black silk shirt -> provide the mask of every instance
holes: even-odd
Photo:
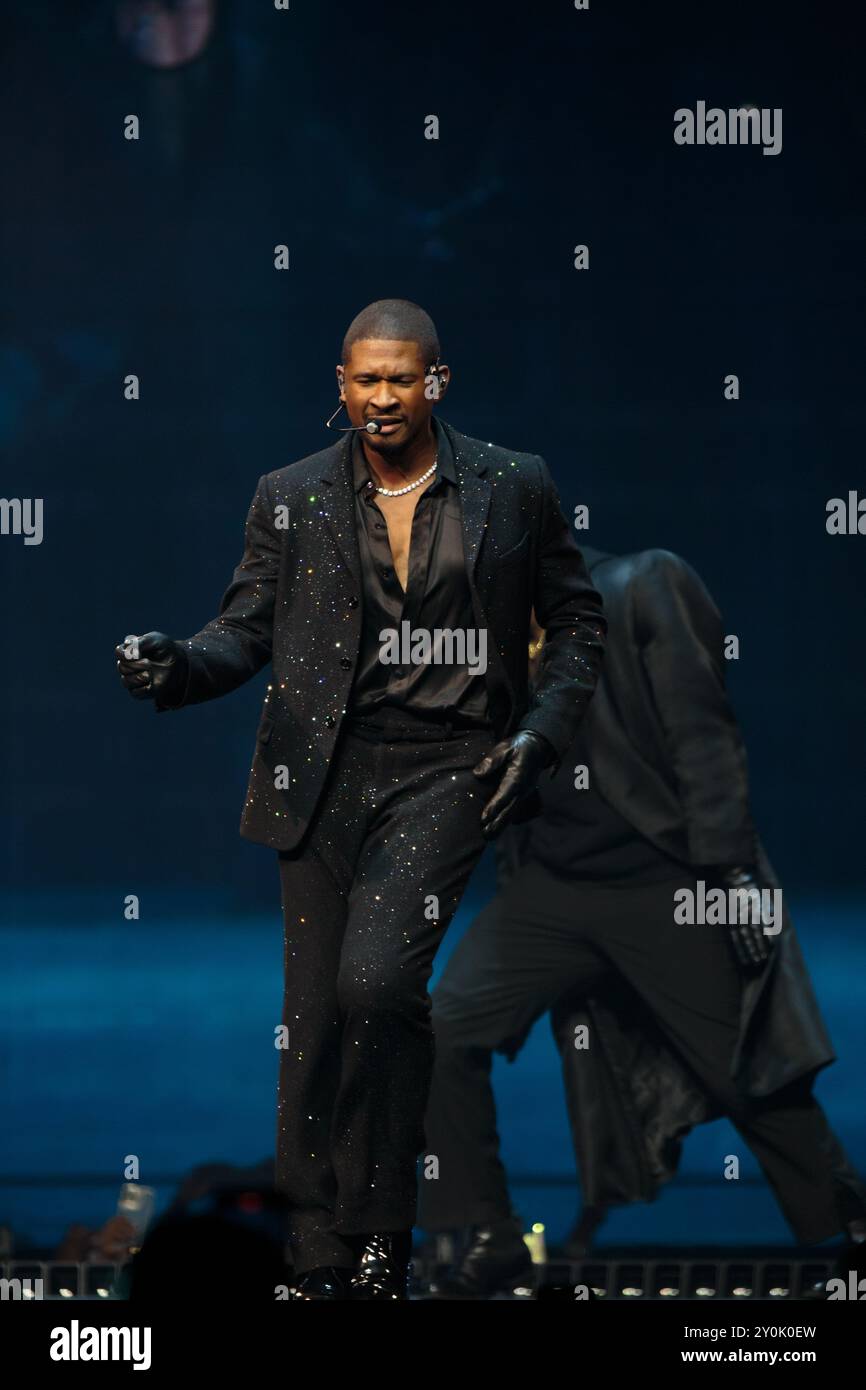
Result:
[[[421,488],[412,521],[407,582],[405,593],[394,569],[385,518],[376,501],[376,495],[359,436],[355,436],[352,455],[356,521],[361,567],[363,603],[361,647],[347,712],[367,717],[385,706],[404,709],[429,718],[456,717],[462,722],[489,726],[486,680],[483,671],[486,658],[486,631],[480,634],[476,628],[464,558],[461,509],[455,464],[448,438],[435,419],[431,420],[438,447],[438,466],[432,482]],[[418,646],[412,659],[412,642],[422,630],[430,634],[432,660],[425,661]],[[447,631],[466,635],[466,649],[451,645]],[[385,629],[395,634],[395,644],[390,651],[382,643]],[[436,646],[436,630],[446,633]]]

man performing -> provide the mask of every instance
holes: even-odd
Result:
[[[430,317],[408,301],[385,299],[363,309],[348,328],[336,379],[352,426],[338,444],[260,479],[247,519],[245,550],[215,620],[185,642],[157,633],[129,639],[117,649],[121,677],[133,696],[154,698],[158,710],[176,709],[231,692],[271,660],[273,672],[261,720],[240,833],[278,850],[285,926],[285,1050],[280,1053],[276,1183],[293,1207],[291,1242],[298,1298],[405,1298],[417,1194],[416,1161],[424,1146],[423,1120],[434,1056],[428,984],[434,955],[487,840],[537,810],[537,777],[567,750],[593,693],[603,652],[605,620],[543,459],[469,439],[431,414],[451,379]],[[534,698],[529,702],[526,637],[532,606],[548,632]]]
[[[604,668],[593,703],[561,768],[542,788],[543,815],[506,832],[497,846],[500,892],[462,937],[432,997],[436,1059],[426,1122],[427,1152],[438,1157],[439,1178],[421,1183],[419,1223],[429,1231],[469,1231],[461,1258],[435,1289],[445,1296],[482,1296],[526,1282],[532,1271],[500,1161],[490,1069],[494,1050],[514,1060],[535,1020],[549,1008],[561,1053],[584,1202],[583,1242],[611,1204],[650,1199],[675,1171],[683,1138],[695,1124],[726,1114],[752,1150],[799,1242],[816,1243],[846,1231],[853,1241],[866,1236],[866,1189],[845,1155],[811,1089],[816,1072],[834,1059],[788,913],[773,924],[741,910],[721,922],[677,919],[678,893],[751,888],[780,890],[751,819],[745,751],[724,686],[723,630],[719,613],[695,572],[676,555],[660,549],[618,558],[584,547],[593,583],[602,596],[609,627]]]

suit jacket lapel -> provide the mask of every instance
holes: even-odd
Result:
[[[356,584],[360,584],[360,560],[355,515],[354,493],[352,483],[351,445],[354,435],[347,434],[329,450],[331,457],[322,469],[321,478],[324,485],[321,496],[321,513],[336,543],[340,553]]]
[[[441,420],[440,424],[447,433],[454,456],[460,493],[465,563],[470,583],[474,583],[474,573],[485,532],[492,494],[492,484],[485,475],[488,468],[484,445],[461,434]]]

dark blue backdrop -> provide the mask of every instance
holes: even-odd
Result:
[[[578,13],[569,0],[518,8],[478,1],[372,8],[296,0],[287,14],[265,4],[221,4],[217,32],[204,58],[177,72],[147,71],[114,41],[111,4],[44,1],[6,5],[0,127],[4,192],[0,442],[5,496],[44,498],[44,542],[26,547],[20,537],[0,536],[5,675],[0,687],[8,978],[41,1003],[2,1038],[13,1107],[25,1118],[4,1172],[114,1171],[120,1155],[165,1132],[159,1167],[177,1172],[210,1147],[231,1157],[267,1153],[271,1142],[271,1074],[253,1066],[258,1108],[243,1141],[231,1118],[249,1080],[217,1073],[211,1146],[199,1129],[173,1144],[170,1074],[176,1009],[211,1010],[209,1038],[193,1055],[200,1070],[238,1045],[219,1001],[165,1000],[155,982],[188,962],[161,951],[188,931],[207,955],[208,929],[217,920],[231,941],[226,988],[243,946],[262,942],[266,996],[257,1000],[254,1026],[266,1039],[279,1008],[276,863],[236,834],[265,676],[223,701],[160,719],[122,693],[112,648],[128,631],[190,635],[214,613],[241,548],[243,519],[258,476],[325,445],[335,366],[345,325],[364,303],[399,295],[422,302],[436,321],[455,378],[444,416],[466,433],[544,454],[568,509],[590,505],[589,541],[602,549],[674,548],[699,568],[742,655],[730,664],[730,686],[748,740],[754,804],[769,851],[796,906],[803,899],[807,952],[829,988],[834,970],[847,980],[864,967],[860,923],[866,536],[828,537],[826,501],[858,486],[866,490],[862,463],[865,145],[860,36],[811,4],[595,5]],[[673,141],[673,111],[707,103],[783,108],[783,150],[678,147]],[[81,1115],[116,1105],[119,1076],[144,1098],[90,1153],[75,1130]],[[860,1094],[861,1035],[838,974],[832,1023],[851,1034],[841,1095]],[[129,1002],[145,1011],[145,1052],[125,1078],[113,1059],[130,1046]],[[570,1171],[567,1148],[553,1164],[543,1134],[523,1165]],[[76,1026],[100,1031],[94,1059],[67,1053]],[[83,962],[88,1015],[62,961]],[[562,1105],[548,1052],[542,1070],[551,1111]],[[122,896],[141,895],[141,923],[122,920]],[[737,402],[723,400],[723,377],[736,373],[742,390]],[[123,400],[123,377],[141,377],[141,400]],[[479,869],[468,907],[489,888],[489,865]],[[290,246],[290,269],[273,269],[273,247]],[[573,247],[586,242],[590,270],[573,269]],[[124,117],[141,118],[141,139],[123,139]],[[440,140],[424,140],[424,117],[440,117]],[[866,1156],[866,1135],[842,1136]]]

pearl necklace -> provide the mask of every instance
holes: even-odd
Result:
[[[418,487],[433,475],[438,465],[438,453],[432,465],[428,470],[412,483],[400,489],[388,489],[374,483],[375,490],[385,496],[394,497],[403,495]]]

